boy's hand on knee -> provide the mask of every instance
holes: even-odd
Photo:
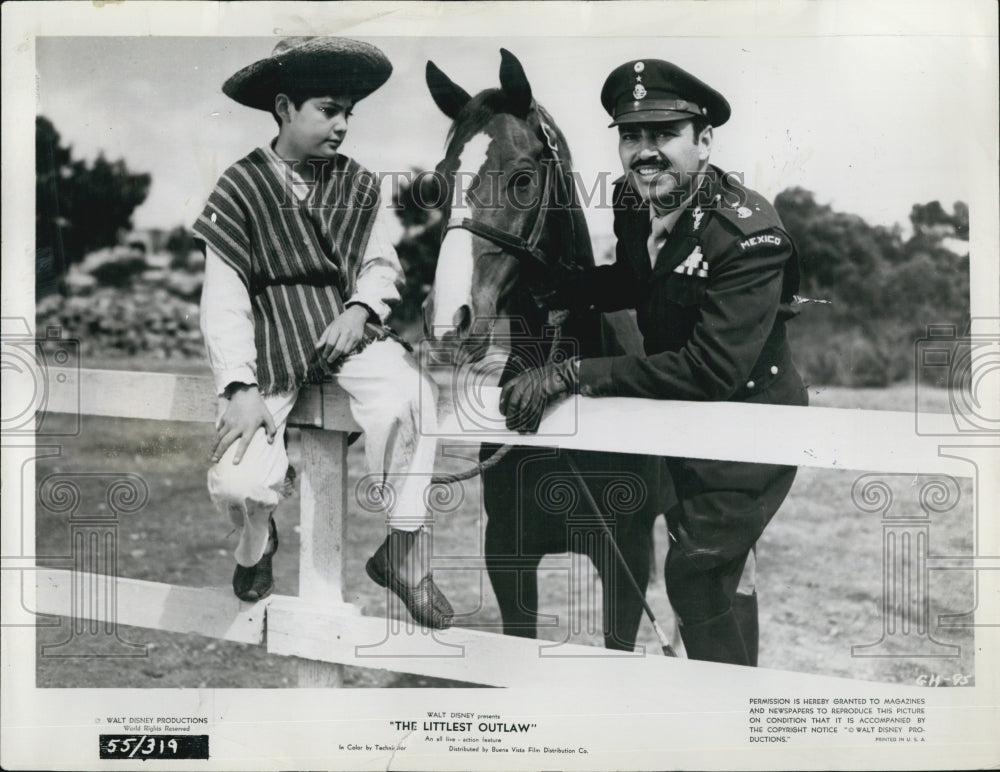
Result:
[[[233,459],[233,464],[239,464],[256,431],[263,425],[267,434],[267,442],[273,443],[276,432],[275,423],[256,386],[248,386],[237,390],[230,396],[229,403],[217,427],[217,441],[212,454],[212,463],[217,463],[233,443],[239,440],[239,444]]]
[[[357,346],[361,342],[369,312],[362,306],[356,305],[348,308],[333,322],[324,331],[316,345],[316,349],[321,360],[331,365],[341,357],[351,353]]]

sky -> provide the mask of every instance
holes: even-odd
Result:
[[[986,66],[981,49],[962,37],[885,35],[769,37],[758,29],[752,34],[721,37],[363,37],[386,52],[395,69],[387,85],[357,105],[342,151],[376,172],[433,167],[440,159],[449,122],[433,104],[424,81],[424,65],[429,58],[470,93],[498,85],[499,48],[507,48],[521,60],[538,101],[546,106],[567,137],[578,173],[589,185],[601,178],[607,187],[620,171],[616,135],[598,99],[605,77],[616,65],[640,57],[672,60],[722,92],[733,106],[732,119],[716,131],[712,161],[727,170],[744,172],[746,184],[771,198],[790,185],[813,190],[819,200],[878,224],[906,226],[912,204],[938,199],[949,209],[955,200],[970,200],[966,181],[980,149],[971,146],[962,122],[988,94],[979,84]],[[275,136],[271,115],[238,105],[221,93],[221,84],[234,71],[269,54],[277,38],[241,37],[96,37],[39,37],[36,43],[37,111],[51,120],[76,157],[124,159],[132,170],[152,173],[151,193],[134,215],[134,226],[168,228],[193,222],[214,182],[228,164]],[[593,234],[606,237],[611,232],[611,212],[594,206],[587,214]]]

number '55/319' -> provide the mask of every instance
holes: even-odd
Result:
[[[163,758],[208,759],[208,735],[171,736],[167,735],[101,735],[99,746],[101,758]]]

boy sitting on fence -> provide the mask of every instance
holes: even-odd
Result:
[[[401,266],[386,234],[376,177],[339,151],[354,104],[384,84],[393,69],[382,51],[368,44],[341,38],[292,38],[281,41],[270,56],[238,71],[223,84],[223,92],[243,105],[271,112],[280,126],[276,139],[239,160],[223,173],[193,229],[207,252],[200,320],[220,399],[217,439],[207,480],[211,498],[240,531],[232,586],[237,596],[250,602],[267,596],[273,588],[271,561],[279,542],[274,517],[289,463],[282,435],[300,387],[331,375],[349,395],[352,415],[364,431],[367,470],[379,481],[389,534],[365,567],[373,580],[397,594],[420,625],[438,628],[449,626],[453,612],[431,575],[431,520],[423,498],[433,470],[436,442],[420,432],[434,426],[436,403],[435,385],[420,374],[412,355],[383,323],[399,296]]]

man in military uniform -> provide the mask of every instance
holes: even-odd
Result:
[[[709,164],[714,129],[730,118],[730,106],[721,94],[672,63],[646,59],[620,65],[606,79],[600,99],[619,131],[619,151],[625,174],[615,185],[616,263],[569,275],[555,275],[538,299],[551,308],[635,309],[646,356],[618,356],[553,363],[519,376],[502,390],[501,407],[511,430],[535,431],[546,403],[567,394],[806,405],[807,393],[792,361],[784,327],[798,286],[798,263],[794,246],[773,207],[757,193],[742,186],[738,178]],[[669,457],[663,461],[677,496],[666,512],[671,544],[665,567],[667,593],[681,624],[680,630],[689,658],[737,664],[757,665],[757,601],[752,588],[740,588],[741,578],[758,538],[787,495],[796,472],[796,467]]]

